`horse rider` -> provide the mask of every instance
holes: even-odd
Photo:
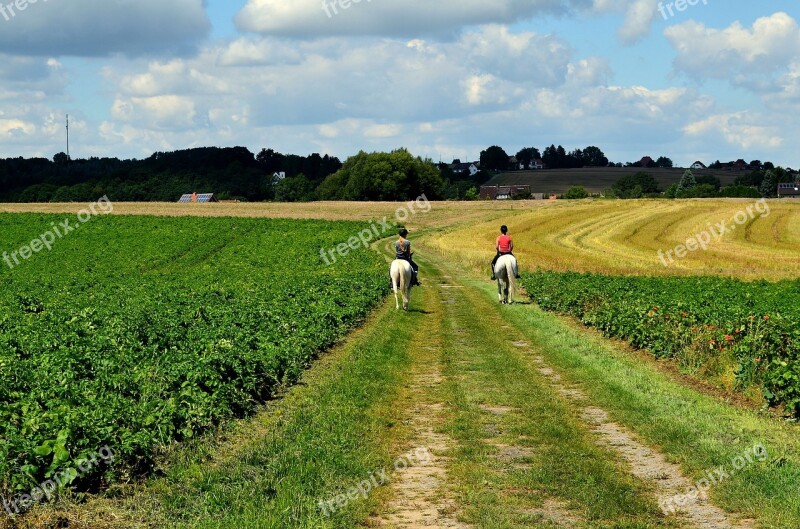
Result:
[[[413,286],[422,286],[418,279],[418,272],[419,268],[417,264],[412,260],[413,252],[411,252],[411,242],[405,238],[409,235],[408,229],[402,228],[399,231],[399,240],[395,242],[396,255],[396,259],[404,260],[410,263],[413,271]]]
[[[502,225],[500,229],[501,233],[497,238],[496,243],[496,248],[497,252],[491,264],[492,273],[491,276],[491,280],[496,280],[495,271],[495,267],[499,258],[504,255],[513,255],[513,240],[508,234],[508,229],[506,225]],[[518,273],[515,276],[518,280],[520,277]]]

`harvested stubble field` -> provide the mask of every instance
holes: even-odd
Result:
[[[551,207],[536,207],[504,219],[515,241],[515,252],[525,269],[647,275],[707,275],[730,276],[747,279],[794,279],[800,275],[800,203],[769,200],[760,212],[752,199],[719,199],[682,201],[559,201]],[[426,238],[426,244],[457,256],[477,269],[486,269],[498,230],[497,222],[491,221],[433,234]],[[676,258],[674,249],[703,231],[711,237],[706,250],[689,251],[684,258]],[[718,238],[712,233],[719,233],[723,221],[728,232]],[[747,221],[739,224],[734,220],[738,214]],[[666,254],[673,250],[671,260]]]

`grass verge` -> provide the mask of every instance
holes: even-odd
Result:
[[[732,406],[677,383],[650,364],[643,363],[635,357],[599,338],[577,331],[561,318],[544,312],[534,306],[519,306],[508,312],[509,321],[525,331],[528,338],[567,381],[577,384],[589,395],[594,404],[610,412],[613,419],[630,428],[650,444],[659,447],[671,460],[680,464],[686,474],[698,480],[721,469],[728,475],[710,489],[710,497],[721,507],[757,520],[760,528],[781,529],[800,526],[800,448],[797,441],[798,426]],[[735,462],[756,444],[763,444],[769,456],[766,462],[749,463],[739,471]]]

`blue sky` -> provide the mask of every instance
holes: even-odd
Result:
[[[614,161],[631,161],[646,156],[668,155],[681,165],[704,161],[758,158],[797,168],[800,164],[794,146],[800,102],[800,9],[790,1],[701,0],[664,19],[668,3],[655,0],[439,0],[363,0],[344,9],[340,0],[326,0],[337,14],[328,17],[321,0],[189,0],[120,2],[73,0],[35,4],[5,20],[0,12],[0,157],[51,156],[64,149],[63,114],[70,113],[72,156],[146,157],[153,152],[209,145],[244,145],[255,152],[266,147],[299,154],[318,152],[346,157],[360,150],[386,150],[403,146],[418,154],[438,159],[476,158],[480,150],[497,143],[512,153],[525,146],[564,145],[567,149],[597,145]]]

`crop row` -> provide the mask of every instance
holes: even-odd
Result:
[[[84,489],[149,471],[159,448],[200,434],[229,418],[244,416],[286,384],[295,380],[317,353],[337,341],[383,298],[387,290],[385,263],[379,255],[364,248],[329,266],[322,263],[318,251],[346,240],[361,228],[357,223],[283,220],[128,217],[98,217],[57,243],[51,252],[42,253],[14,268],[0,271],[0,494],[19,494],[55,474],[76,476],[79,462],[106,445],[115,453],[114,466],[101,474],[80,476]],[[9,251],[29,241],[59,218],[35,215],[0,215],[0,245]]]
[[[544,309],[578,317],[586,325],[596,327],[606,335],[626,340],[635,347],[648,350],[658,357],[674,358],[685,368],[697,374],[724,381],[729,379],[732,389],[749,392],[755,388],[762,392],[767,404],[784,408],[787,413],[800,417],[800,281],[765,282],[745,282],[733,279],[709,277],[632,277],[540,271],[525,276],[523,281],[531,297]]]

